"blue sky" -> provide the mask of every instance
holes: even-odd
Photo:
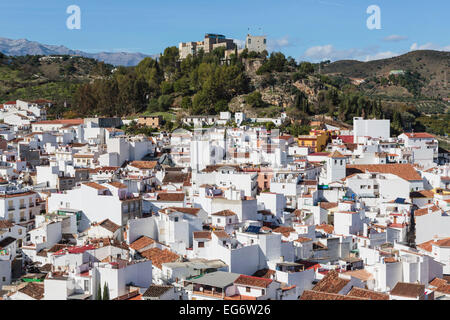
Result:
[[[149,0],[42,0],[36,1],[24,0],[0,1],[0,37],[16,39],[23,38],[47,44],[63,45],[72,48],[90,52],[113,51],[141,52],[148,54],[161,53],[167,46],[176,45],[181,41],[200,41],[205,33],[221,33],[230,38],[242,40],[250,27],[250,33],[256,34],[263,33],[267,35],[270,50],[280,51],[299,60],[317,61],[325,59],[337,60],[342,59],[368,60],[393,56],[415,49],[432,49],[450,51],[450,20],[448,16],[450,9],[450,0],[419,1],[415,0],[283,0],[276,1],[258,0],[167,0],[163,1]],[[74,4],[81,8],[81,30],[70,30],[66,28],[67,7]],[[369,30],[365,24],[369,15],[365,12],[369,5],[378,5],[381,10],[381,30]]]

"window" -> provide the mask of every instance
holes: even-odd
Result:
[[[265,289],[262,289],[261,292],[262,295],[265,295]]]
[[[199,248],[203,248],[204,246],[204,242],[198,242],[198,246]]]
[[[251,39],[249,38],[248,40],[248,44],[251,44]]]
[[[246,287],[246,292],[249,292],[247,293],[251,292],[251,288],[250,287]]]
[[[217,223],[220,223],[221,221],[221,219],[219,217],[217,220]]]
[[[18,234],[21,235],[22,235],[22,229],[19,228],[18,230]]]
[[[175,222],[178,222],[178,219],[180,218],[176,217],[174,219]]]
[[[84,291],[89,291],[89,280],[84,280]]]
[[[6,277],[2,277],[2,282],[6,282]]]

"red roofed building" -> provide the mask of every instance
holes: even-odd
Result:
[[[272,280],[273,279],[252,276],[244,275],[240,275],[234,282],[234,288],[235,290],[234,295],[230,295],[229,298],[233,300],[264,300],[269,299],[274,300],[277,298],[276,291],[280,287],[280,283]]]

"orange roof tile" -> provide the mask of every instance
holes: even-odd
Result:
[[[376,173],[381,173],[392,174],[396,175],[401,178],[408,181],[415,181],[422,180],[420,175],[411,164],[368,164],[364,165],[347,165],[346,170],[346,176],[348,176],[357,173],[365,173],[366,171]]]
[[[165,263],[174,262],[180,259],[180,256],[173,252],[167,249],[152,248],[141,252],[142,256],[152,261],[152,264],[160,269],[162,268],[162,264]]]

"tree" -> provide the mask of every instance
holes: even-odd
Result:
[[[101,300],[110,300],[109,289],[108,284],[105,282],[103,289],[103,299]]]
[[[263,100],[262,101],[262,96],[260,92],[258,91],[254,91],[245,97],[245,102],[250,106],[253,108],[259,108],[265,106],[265,104]]]
[[[102,295],[100,282],[99,281],[97,288],[96,296],[96,300],[102,300]]]

